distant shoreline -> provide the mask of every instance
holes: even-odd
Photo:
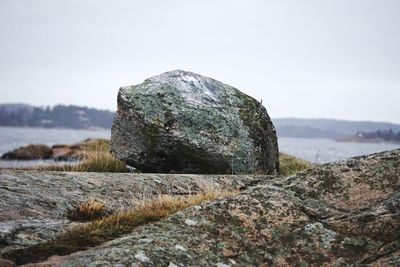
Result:
[[[101,128],[111,128],[112,123],[115,115],[115,112],[110,111],[71,105],[58,105],[51,107],[37,107],[24,104],[0,104],[0,126],[23,127],[56,128],[82,129]]]
[[[6,126],[0,125],[0,128],[9,128],[22,129],[42,129],[47,130],[45,129],[52,130],[74,130],[93,131],[111,131],[111,129],[109,128],[94,127],[82,128],[77,128],[59,127],[40,127],[34,126],[36,127],[28,126]]]
[[[278,138],[285,138],[308,139],[324,139],[342,143],[353,143],[376,144],[392,144],[396,145],[400,143],[399,141],[389,141],[382,139],[363,139],[355,138],[354,136],[337,138],[319,137],[310,136],[310,137],[301,136],[297,137],[291,136],[284,136],[286,135],[280,136],[278,134]],[[74,130],[81,131],[105,132],[109,132],[112,130],[109,128],[92,127],[86,128],[78,128],[56,127],[42,127],[20,126],[1,126],[0,124],[0,128],[19,129],[27,129],[50,130],[71,130],[76,131]]]
[[[360,139],[349,137],[351,138],[347,138],[337,139],[334,141],[339,142],[343,142],[358,143],[383,144],[396,144],[394,145],[400,144],[400,141],[392,140],[385,140],[380,138],[374,139]]]

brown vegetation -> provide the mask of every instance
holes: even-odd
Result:
[[[88,140],[80,144],[81,152],[83,160],[80,162],[71,164],[67,164],[59,166],[55,165],[45,166],[40,166],[35,170],[48,171],[64,171],[87,172],[128,172],[128,170],[125,163],[112,155],[109,151],[109,140],[103,139],[97,139],[95,140]]]
[[[282,153],[281,152],[279,157],[280,165],[280,174],[283,176],[287,176],[292,175],[309,168],[313,165],[309,162],[289,155]]]
[[[27,146],[18,148],[5,154],[1,157],[2,159],[13,160],[23,160],[42,159],[49,159],[52,157],[53,153],[51,148],[45,145],[41,144],[33,145],[32,144]]]
[[[109,212],[107,212],[105,204],[101,201],[96,199],[91,199],[89,200],[81,203],[76,207],[68,212],[67,216],[70,220],[77,221],[82,221],[82,222],[95,220],[104,217]]]

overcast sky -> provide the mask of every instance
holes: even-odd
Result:
[[[290,1],[244,0],[161,0],[157,1],[45,0],[0,0],[0,102],[24,102],[36,105],[73,104],[115,110],[117,91],[120,86],[140,83],[147,78],[172,69],[184,69],[208,76],[234,86],[263,102],[272,117],[338,118],[342,119],[400,122],[400,0],[294,0]]]

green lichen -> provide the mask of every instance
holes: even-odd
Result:
[[[234,88],[214,80],[190,73],[178,71],[148,79],[144,83],[121,90],[119,100],[119,109],[123,110],[114,122],[113,131],[113,151],[130,164],[144,171],[180,172],[185,171],[207,173],[263,173],[272,174],[277,171],[278,159],[276,137],[272,124],[264,108],[257,101]],[[203,99],[210,93],[202,95],[196,95],[198,90],[204,90],[203,85],[196,85],[189,82],[182,84],[179,79],[180,75],[188,75],[200,83],[206,83],[207,88],[213,95],[216,100],[209,102]],[[121,153],[118,144],[125,146],[130,153]],[[189,155],[192,153],[199,153],[199,155]],[[249,112],[244,115],[246,109]],[[200,168],[203,163],[205,167]]]

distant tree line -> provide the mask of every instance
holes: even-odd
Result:
[[[275,118],[273,121],[279,137],[321,138],[340,139],[350,137],[350,136],[355,137],[357,132],[362,132],[366,133],[379,131],[388,131],[391,129],[395,132],[400,131],[400,124],[381,122],[359,121],[351,121],[331,119],[313,119],[291,118]]]
[[[57,105],[53,107],[34,107],[26,105],[10,104],[5,105],[0,105],[0,126],[11,126],[34,127],[57,128],[71,128],[76,129],[99,128],[111,128],[114,115],[114,113],[110,111],[70,105]]]
[[[400,142],[400,131],[398,132],[396,132],[391,129],[387,130],[380,130],[372,132],[359,132],[356,134],[357,138],[359,138],[365,140],[381,140],[389,142]]]

